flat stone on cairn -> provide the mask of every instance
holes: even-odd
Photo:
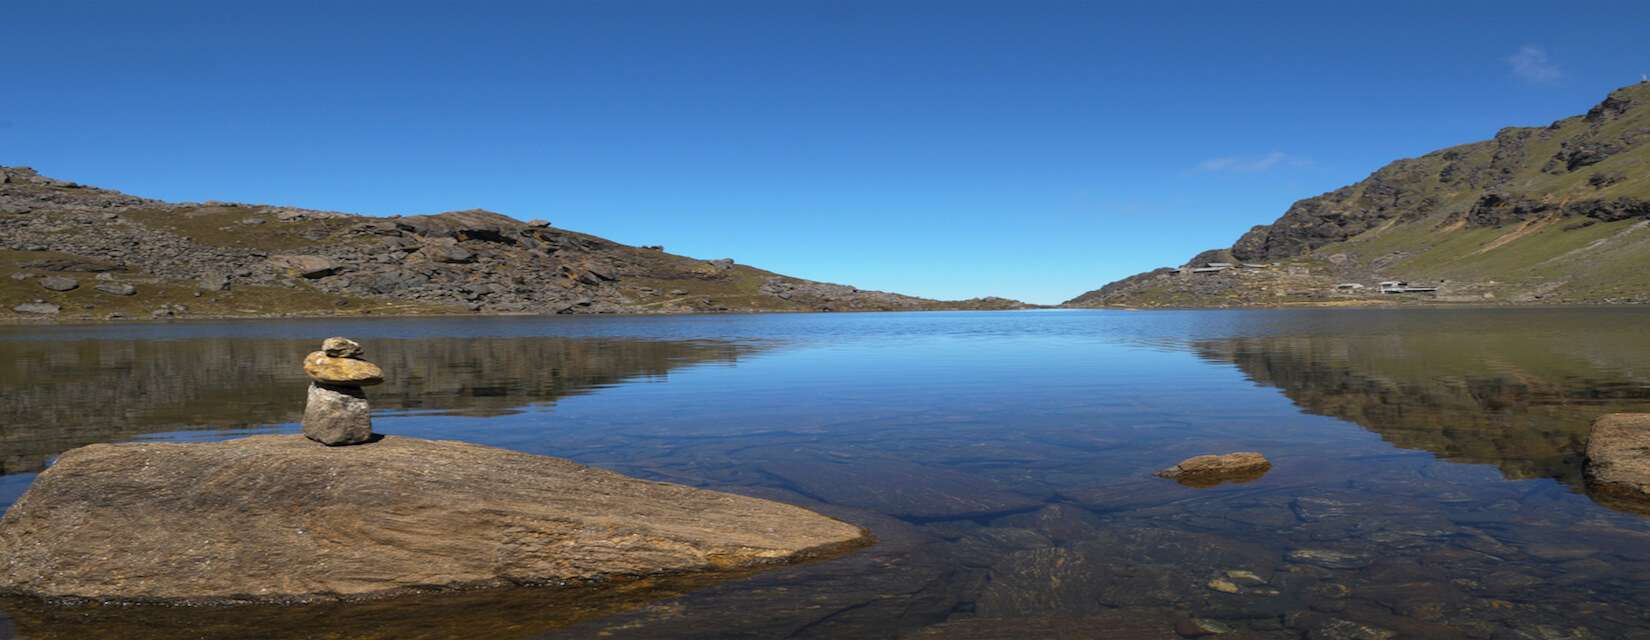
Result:
[[[309,439],[331,446],[366,443],[372,439],[370,407],[362,387],[383,382],[382,370],[376,365],[359,358],[365,353],[360,344],[347,338],[333,337],[325,340],[320,351],[310,353],[304,360],[303,368],[312,380],[303,419],[303,434]]]

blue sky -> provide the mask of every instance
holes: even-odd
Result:
[[[1585,109],[1650,70],[1650,2],[1155,3],[1131,8],[1092,2],[287,2],[283,3],[9,1],[0,22],[0,40],[9,52],[0,104],[0,164],[33,166],[49,175],[166,199],[262,202],[381,215],[479,207],[696,257],[725,258],[797,276],[942,298],[1000,295],[1054,303],[1140,270],[1176,263],[1277,217],[1292,202],[1357,180],[1390,160],[1489,136],[1506,124],[1540,125]]]

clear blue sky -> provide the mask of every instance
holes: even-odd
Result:
[[[0,164],[32,165],[49,175],[166,199],[262,202],[381,215],[479,207],[698,257],[725,257],[791,275],[942,298],[995,294],[1054,303],[1133,272],[1180,262],[1198,250],[1227,245],[1249,226],[1274,220],[1291,202],[1359,179],[1389,160],[1490,136],[1504,124],[1540,125],[1583,110],[1650,70],[1650,2],[1149,3],[1156,7],[1110,7],[1098,2],[393,2],[94,2],[10,0],[0,12],[0,39],[7,51],[0,97]]]

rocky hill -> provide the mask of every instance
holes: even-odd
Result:
[[[939,301],[794,278],[735,263],[732,259],[702,260],[666,253],[662,247],[632,247],[593,236],[480,210],[381,218],[276,206],[229,203],[168,203],[45,177],[26,167],[0,167],[0,274],[0,317],[87,319],[135,317],[462,313],[680,313],[686,312],[1001,309],[1025,306],[1002,298]]]
[[[1273,224],[1256,226],[1229,247],[1202,252],[1179,268],[1164,268],[1126,278],[1067,301],[1065,306],[1229,306],[1383,302],[1650,303],[1650,128],[1650,82],[1617,89],[1585,114],[1557,121],[1543,128],[1514,127],[1501,130],[1493,139],[1453,147],[1386,165],[1361,182],[1295,203]],[[1380,282],[1407,282],[1401,293],[1382,293]]]

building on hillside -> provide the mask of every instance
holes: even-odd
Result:
[[[1419,286],[1413,286],[1409,283],[1405,281],[1384,281],[1379,284],[1379,289],[1382,293],[1389,294],[1418,293],[1436,293],[1439,287]]]

